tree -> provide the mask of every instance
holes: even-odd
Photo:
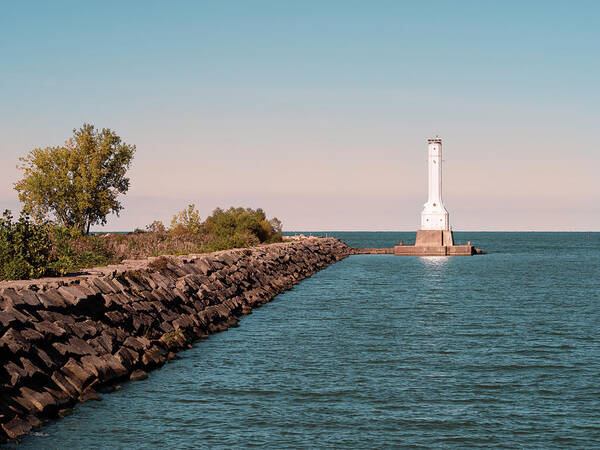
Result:
[[[105,128],[100,131],[90,124],[84,124],[79,130],[73,129],[74,135],[62,146],[33,149],[25,158],[19,158],[23,164],[19,167],[24,173],[24,177],[14,185],[20,199],[24,204],[24,211],[39,221],[46,219],[50,213],[63,226],[77,230],[82,233],[89,233],[90,226],[97,224],[105,224],[110,213],[118,214],[123,208],[117,197],[127,192],[131,181],[125,176],[131,164],[135,151],[135,146],[124,143],[112,130]]]
[[[190,204],[187,208],[181,211],[173,217],[171,222],[170,231],[176,234],[198,234],[203,231],[203,226],[199,211],[196,209],[194,204]]]

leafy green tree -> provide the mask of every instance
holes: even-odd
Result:
[[[176,234],[198,234],[202,232],[203,226],[199,211],[196,209],[194,204],[190,204],[187,208],[183,210],[173,217],[171,222],[170,231]]]
[[[123,207],[118,199],[120,194],[125,194],[129,190],[130,180],[126,176],[135,152],[135,146],[126,144],[110,129],[97,130],[93,125],[85,124],[79,130],[73,129],[74,135],[62,146],[33,149],[25,158],[19,158],[23,164],[19,167],[24,172],[24,177],[14,185],[20,199],[24,204],[24,211],[32,215],[36,220],[41,221],[51,215],[63,226],[77,230],[82,233],[89,233],[90,226],[97,224],[105,224],[110,213],[119,214]]]

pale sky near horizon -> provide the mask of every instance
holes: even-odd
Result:
[[[36,147],[60,145],[84,122],[115,130],[125,141],[138,146],[121,217],[112,216],[104,230],[130,230],[158,219],[165,221],[192,202],[205,217],[217,206],[263,207],[268,215],[280,218],[286,230],[416,230],[426,194],[426,138],[439,134],[444,140],[444,198],[454,230],[600,230],[600,195],[598,135],[600,112],[600,1],[309,1],[45,2],[0,0],[0,209],[20,210],[13,184],[19,177],[17,159]]]

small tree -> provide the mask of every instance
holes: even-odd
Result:
[[[119,214],[123,207],[117,197],[128,192],[130,181],[125,175],[131,164],[135,151],[135,146],[126,144],[110,129],[97,130],[93,125],[85,124],[78,130],[73,130],[74,136],[67,141],[64,146],[57,147],[35,148],[24,158],[19,158],[23,164],[19,167],[24,173],[24,178],[15,184],[20,200],[24,203],[24,212],[31,214],[37,221],[43,221],[50,213],[63,226],[77,230],[82,233],[89,233],[90,226],[97,224],[105,225],[107,215],[111,213]]]
[[[162,221],[156,220],[149,225],[145,227],[148,232],[155,233],[165,233],[166,231],[165,225],[164,225]]]
[[[199,211],[196,209],[194,204],[190,204],[187,208],[183,210],[173,217],[171,222],[170,231],[176,234],[198,234],[202,232],[203,226]]]

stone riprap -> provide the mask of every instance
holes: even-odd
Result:
[[[308,238],[299,241],[205,254],[155,258],[139,261],[125,261],[122,265],[91,269],[81,276],[0,283],[0,442],[17,438],[46,421],[68,414],[76,403],[98,398],[99,388],[108,389],[119,381],[145,379],[147,371],[160,367],[178,351],[190,347],[192,342],[237,324],[239,318],[305,278],[350,254],[350,248],[337,239]]]

